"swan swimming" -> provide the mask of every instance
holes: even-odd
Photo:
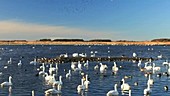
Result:
[[[48,94],[52,95],[61,94],[62,93],[60,87],[60,85],[57,85],[57,91],[56,89],[54,84],[53,83],[53,88],[51,89],[46,90],[45,93],[46,95],[50,95]]]
[[[152,90],[151,91],[150,85],[151,84],[147,83],[147,87],[148,88],[144,89],[144,95],[146,95],[146,96],[150,94],[151,94]]]
[[[8,86],[12,86],[12,76],[9,76],[9,81],[4,81],[6,82],[1,83],[1,87]]]
[[[45,75],[47,76],[45,76],[45,80],[49,86],[50,85],[52,85],[55,81],[56,83],[55,74],[51,75],[50,74],[49,76],[47,72]]]
[[[114,85],[114,90],[110,90],[106,95],[107,96],[118,96],[119,94],[117,90],[117,84]]]
[[[68,70],[70,71],[66,74],[66,78],[72,77],[71,76],[71,70]]]
[[[77,92],[80,93],[85,90],[84,81],[85,80],[81,79],[81,85],[78,85],[77,88]]]
[[[135,53],[131,54],[134,56],[132,57],[137,57],[137,54]]]
[[[76,67],[75,62],[72,62],[71,65],[71,69],[75,71]]]
[[[165,61],[161,64],[165,65],[169,65],[169,64],[168,60]]]
[[[84,65],[84,67],[88,68],[89,64],[89,63],[88,59]]]
[[[29,63],[35,65],[37,64],[37,61],[35,57],[34,60]]]
[[[154,81],[155,80],[151,79],[151,75],[149,73],[149,78],[147,83],[151,85],[155,84],[154,83]]]
[[[121,90],[123,91],[127,91],[131,89],[129,84],[127,83],[125,83],[124,77],[122,80]]]
[[[104,64],[100,63],[100,73],[102,74],[106,73],[108,67],[106,66],[108,65],[102,65]]]
[[[86,77],[84,82],[85,88],[86,89],[88,89],[88,84],[89,86],[90,82],[88,79],[88,75],[86,73]]]
[[[153,69],[153,73],[155,73],[155,71],[160,71],[161,68],[159,67],[154,67],[156,66],[154,62],[153,64],[153,68],[151,69]]]
[[[18,66],[22,66],[22,63],[20,59],[18,65]]]
[[[118,66],[117,68],[116,62],[114,62],[114,66],[112,67],[112,71],[115,72],[119,71],[118,70]]]
[[[62,80],[62,76],[59,76],[59,81],[57,81],[53,82],[53,84],[58,86],[59,84],[61,88],[63,84]]]
[[[12,58],[10,58],[7,63],[10,64],[12,64]]]
[[[142,60],[139,60],[138,65],[138,67],[140,67],[142,63]]]
[[[42,71],[39,72],[39,75],[45,75],[46,74],[45,69],[45,64],[43,62],[42,67]]]
[[[147,71],[152,70],[152,66],[147,66],[148,62],[146,62],[144,67]]]
[[[95,65],[94,68],[95,72],[96,71],[99,69],[99,65]]]
[[[82,63],[81,65],[80,61],[78,61],[78,69],[81,70],[82,70]]]

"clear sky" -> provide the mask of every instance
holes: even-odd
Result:
[[[137,41],[146,40],[151,40],[157,38],[170,38],[170,0],[0,0],[0,39],[3,40],[19,39],[32,40],[38,40],[44,38],[48,39],[67,38],[72,38],[88,40],[93,39],[100,39],[123,40],[133,40]]]

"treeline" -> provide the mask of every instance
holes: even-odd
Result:
[[[111,42],[111,40],[107,39],[96,39],[92,40],[89,40],[89,42]]]
[[[150,41],[152,42],[170,42],[170,39],[164,38],[160,39],[154,39]]]
[[[0,42],[27,42],[27,40],[0,40]]]
[[[55,40],[47,39],[41,39],[38,41],[64,41],[64,42],[68,41],[66,42],[70,41],[68,42],[73,41],[71,42],[80,41],[85,41],[82,39],[53,39]]]
[[[84,42],[86,40],[80,39],[53,39],[55,40],[47,39],[41,39],[38,41],[56,41],[61,42],[59,41],[64,42],[76,42],[74,41],[80,42]],[[93,40],[89,40],[85,42],[111,42],[111,40],[107,39],[95,39]]]

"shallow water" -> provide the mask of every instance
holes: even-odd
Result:
[[[74,53],[86,53],[89,57],[92,51],[95,52],[96,50],[96,57],[116,56],[118,57],[124,55],[132,58],[132,52],[136,52],[139,57],[150,57],[155,58],[159,55],[162,54],[164,58],[154,61],[156,65],[161,67],[161,72],[165,72],[168,67],[162,66],[162,62],[170,58],[170,46],[107,46],[97,45],[85,46],[75,45],[71,46],[65,45],[60,46],[48,45],[18,45],[12,46],[14,45],[7,46],[1,45],[0,48],[0,71],[2,74],[0,77],[0,83],[8,80],[8,76],[11,75],[13,84],[11,94],[8,90],[8,87],[0,88],[0,96],[30,96],[32,90],[36,90],[35,91],[36,96],[44,96],[44,91],[52,87],[47,85],[46,85],[43,78],[35,75],[38,73],[37,69],[39,66],[30,65],[29,62],[33,60],[36,57],[40,58],[43,57],[53,58],[61,54],[68,53],[69,56]],[[113,64],[113,62],[106,61],[101,63],[108,64],[108,68],[106,76],[102,76],[101,74],[96,74],[93,69],[96,64],[99,64],[99,62],[89,62],[89,69],[83,68],[85,73],[88,73],[90,80],[91,84],[89,86],[89,90],[82,95],[85,96],[105,96],[108,91],[113,89],[116,82],[118,85],[118,91],[120,96],[122,96],[120,88],[120,81],[125,75],[134,77],[125,80],[131,86],[132,92],[132,96],[143,96],[143,90],[147,87],[146,85],[147,79],[144,75],[144,73],[139,71],[137,64],[129,61],[118,61],[116,66],[122,66],[122,67],[115,76],[111,74],[111,67]],[[63,76],[62,96],[79,96],[76,90],[81,81],[81,77],[79,73],[75,72],[72,72],[72,77],[69,79],[65,77],[66,72],[62,71],[65,69],[69,71],[71,63],[65,63],[57,65],[59,66],[58,76],[56,76],[57,81],[60,74]],[[160,78],[156,77],[156,74],[153,74],[152,77],[156,83],[151,87],[152,91],[151,96],[170,96],[170,91],[165,92],[163,88],[165,85],[170,86],[170,77],[163,76]],[[16,66],[20,59],[23,64],[21,67]],[[12,64],[6,64],[10,57],[12,58]],[[134,82],[138,81],[139,86],[134,86]],[[7,65],[7,69],[3,68]],[[141,63],[144,65],[144,62]]]

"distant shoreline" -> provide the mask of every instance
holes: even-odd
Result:
[[[156,41],[158,42],[144,41],[119,41],[103,42],[96,42],[80,41],[26,41],[22,40],[24,41],[20,40],[8,40],[10,41],[1,40],[0,43],[0,45],[170,45],[170,42],[162,42]]]

